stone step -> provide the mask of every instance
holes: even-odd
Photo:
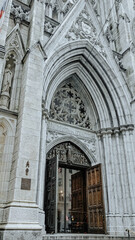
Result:
[[[48,234],[46,234],[48,235],[43,236],[43,239],[41,240],[135,240],[135,237],[129,237],[131,238],[124,236],[126,237],[119,237],[121,236],[116,237],[116,236],[103,235],[87,234],[53,234],[55,235],[51,234],[52,235]]]

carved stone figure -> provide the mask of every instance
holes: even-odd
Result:
[[[10,91],[12,83],[13,74],[11,70],[9,69],[11,69],[11,65],[9,64],[8,64],[5,70],[4,78],[3,80],[3,84],[0,100],[0,107],[5,108],[3,109],[8,109],[10,99],[11,95],[10,97]]]
[[[12,81],[13,74],[11,70],[10,71],[11,66],[12,65],[8,64],[6,69],[5,70],[4,78],[3,83],[2,93],[6,92],[10,94],[10,90]]]

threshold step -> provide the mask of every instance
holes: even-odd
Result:
[[[44,238],[41,240],[135,240],[135,237],[125,237],[115,236],[103,235],[97,234],[99,235],[91,234],[48,234],[42,237]]]

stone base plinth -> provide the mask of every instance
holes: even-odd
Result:
[[[5,231],[0,231],[0,240],[42,240],[41,231],[25,231],[13,230],[15,231],[9,230],[3,230]]]

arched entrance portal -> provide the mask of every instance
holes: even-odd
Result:
[[[77,146],[70,142],[64,142],[59,144],[50,150],[47,155],[46,176],[45,201],[46,223],[46,229],[47,233],[105,233],[105,224],[104,209],[102,189],[101,164],[92,167],[90,162],[86,155]]]

